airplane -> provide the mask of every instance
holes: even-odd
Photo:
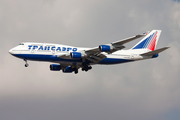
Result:
[[[134,36],[108,44],[99,45],[99,46],[92,48],[88,48],[76,47],[58,44],[47,43],[43,43],[25,42],[21,43],[17,46],[9,50],[10,54],[25,61],[25,67],[28,67],[29,65],[27,61],[29,60],[33,61],[37,61],[50,62],[54,64],[50,64],[50,70],[53,71],[58,71],[62,70],[63,73],[70,73],[74,72],[76,74],[78,73],[78,69],[81,68],[82,70],[87,72],[88,70],[92,69],[92,65],[98,64],[105,65],[109,65],[123,63],[136,61],[154,58],[156,58],[160,55],[157,53],[159,53],[169,48],[170,47],[165,47],[158,49],[156,49],[157,43],[159,39],[161,32],[161,30],[153,30],[150,32],[148,32]],[[125,48],[124,44],[132,41],[141,37],[145,37],[130,49],[126,50],[121,49]]]

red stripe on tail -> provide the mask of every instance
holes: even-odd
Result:
[[[158,32],[157,31],[150,43],[148,47],[149,50],[154,51],[156,43],[157,35]]]

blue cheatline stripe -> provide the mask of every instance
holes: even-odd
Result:
[[[73,62],[71,63],[76,62],[82,62],[82,59],[76,60],[78,59],[67,59],[57,58],[57,55],[48,55],[32,54],[13,54],[14,56],[19,58],[24,59],[35,61],[39,61],[50,62]],[[97,64],[115,64],[128,62],[135,61],[133,60],[122,59],[112,58],[106,58],[104,59]],[[87,61],[85,62],[89,63],[91,63],[93,62]]]
[[[120,59],[110,58],[106,58],[104,59],[97,64],[118,64],[120,63],[131,62],[135,60]]]
[[[14,56],[19,58],[24,59],[36,61],[60,61],[75,62],[83,62],[81,60],[73,59],[66,59],[58,58],[57,55],[47,55],[33,54],[13,54]]]

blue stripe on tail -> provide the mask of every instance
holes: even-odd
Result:
[[[155,34],[154,32],[153,34],[148,37],[137,45],[132,49],[140,49],[147,48],[149,45],[151,41]]]

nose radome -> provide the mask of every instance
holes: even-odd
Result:
[[[12,52],[12,49],[10,49],[9,52],[10,54],[14,54]]]

